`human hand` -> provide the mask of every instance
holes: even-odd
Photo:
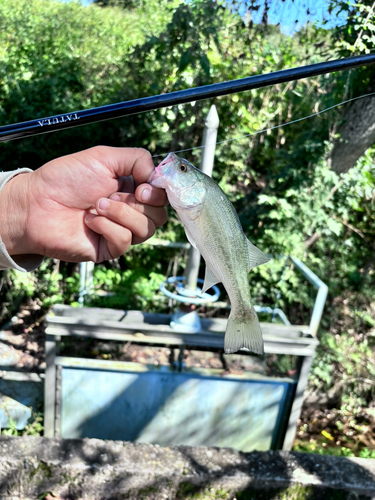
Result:
[[[0,200],[1,236],[10,256],[25,254],[36,254],[73,262],[93,261],[98,262],[118,257],[128,250],[131,244],[141,243],[153,235],[156,227],[165,223],[167,198],[165,192],[146,183],[154,168],[150,155],[146,150],[134,148],[115,148],[100,146],[50,161],[34,172],[16,176],[5,185],[1,193]]]

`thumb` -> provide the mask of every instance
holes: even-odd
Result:
[[[98,146],[91,149],[90,152],[97,160],[106,165],[113,174],[114,178],[122,177],[131,175],[138,184],[146,183],[154,169],[154,165],[151,156],[150,152],[142,148],[120,148],[104,146]]]

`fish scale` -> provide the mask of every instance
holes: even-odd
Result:
[[[222,282],[228,294],[232,306],[227,325],[224,343],[225,353],[232,353],[244,348],[259,354],[263,354],[263,341],[259,322],[251,301],[247,274],[254,267],[268,261],[268,257],[251,243],[245,236],[235,209],[219,186],[212,179],[185,160],[172,153],[155,169],[148,182],[154,186],[166,189],[169,201],[184,225],[188,239],[200,252],[206,262],[206,273],[203,292],[216,283]]]
[[[233,213],[232,205],[226,197],[220,199],[221,203],[214,202],[224,194],[215,183],[213,189],[209,190],[203,205],[200,218],[192,222],[197,226],[194,234],[202,234],[206,236],[197,246],[206,263],[213,271],[219,282],[223,282],[229,296],[232,308],[240,314],[248,310],[245,306],[251,303],[247,274],[248,260],[246,238],[239,222]],[[206,221],[215,220],[215,232],[208,227]],[[222,234],[227,235],[223,240]]]

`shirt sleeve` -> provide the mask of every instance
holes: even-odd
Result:
[[[0,236],[0,270],[10,269],[9,268],[24,272],[32,271],[36,269],[43,261],[43,257],[39,255],[17,255],[12,258],[8,253],[6,248]],[[33,171],[27,168],[23,168],[15,171],[9,172],[0,172],[0,195],[1,197],[1,192],[6,183],[15,176],[22,173],[28,173]],[[0,229],[0,235],[1,233],[1,227]]]

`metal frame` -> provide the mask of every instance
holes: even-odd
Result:
[[[150,345],[161,345],[179,349],[189,348],[221,351],[223,347],[226,319],[202,319],[202,330],[193,334],[174,331],[169,325],[171,317],[165,314],[152,314],[133,311],[106,310],[113,320],[96,321],[99,308],[85,308],[84,320],[75,318],[82,310],[62,305],[54,306],[54,314],[47,317],[46,341],[45,415],[45,435],[50,437],[59,436],[60,430],[61,398],[61,366],[55,366],[58,352],[58,344],[62,336],[77,336]],[[274,447],[286,450],[291,449],[296,432],[297,422],[302,408],[304,391],[307,385],[310,369],[318,342],[316,336],[328,291],[328,287],[302,262],[294,257],[288,257],[295,266],[318,291],[309,326],[284,324],[261,323],[265,344],[265,353],[298,355],[295,390],[291,389],[286,403],[289,407],[288,418],[283,417],[283,437],[278,437]],[[240,354],[248,354],[245,350]],[[271,307],[269,312],[275,312]]]
[[[72,336],[137,343],[143,345],[159,345],[181,350],[188,348],[202,350],[223,351],[224,335],[226,320],[202,320],[203,330],[194,334],[175,332],[169,325],[170,315],[142,314],[144,323],[140,322],[139,311],[127,311],[127,322],[115,320],[98,322],[94,308],[77,309],[66,306],[54,306],[54,315],[47,316],[46,345],[48,352],[45,385],[45,437],[58,437],[60,433],[61,401],[61,368],[57,353],[59,342],[63,336]],[[290,449],[293,441],[297,420],[301,410],[303,399],[303,392],[306,386],[310,366],[319,341],[309,333],[307,326],[291,326],[268,323],[262,323],[266,353],[291,354],[299,357],[295,386],[291,385],[285,405],[287,406],[280,424],[280,432],[274,444],[275,448]],[[76,320],[73,316],[65,316],[65,313],[82,311],[86,320]],[[120,313],[124,317],[124,311],[113,310],[113,314]],[[245,351],[240,352],[245,355],[250,354]],[[90,310],[93,316],[90,321]]]
[[[314,287],[318,289],[318,291],[315,302],[313,310],[309,328],[312,335],[316,337],[323,312],[325,303],[328,293],[328,289],[327,285],[308,268],[303,262],[298,259],[294,257],[290,256],[289,258],[295,265],[298,269]]]
[[[45,413],[45,436],[59,436],[59,423],[61,403],[61,378],[56,370],[56,360],[58,343],[62,336],[73,336],[138,343],[139,344],[167,346],[182,349],[186,348],[209,349],[220,352],[223,348],[226,319],[202,320],[202,329],[194,334],[174,331],[169,325],[171,317],[165,314],[150,314],[137,311],[119,311],[113,310],[114,320],[98,322],[95,317],[96,308],[85,308],[87,315],[84,321],[74,319],[74,309],[60,305],[54,307],[55,314],[47,316],[46,343]],[[265,344],[265,353],[298,355],[297,370],[297,382],[293,396],[289,399],[290,409],[288,420],[284,422],[285,434],[283,439],[279,438],[276,445],[285,450],[291,449],[296,432],[297,422],[302,408],[304,391],[307,385],[310,370],[316,348],[319,343],[316,337],[328,291],[328,287],[302,262],[297,257],[287,257],[295,266],[318,291],[309,326],[291,325],[287,320],[283,325],[272,323],[261,323]],[[258,313],[264,309],[273,314],[275,309],[257,307]],[[72,317],[63,314],[69,310],[73,312]],[[90,310],[93,318],[90,322]],[[241,354],[248,354],[245,350]]]
[[[229,430],[226,426],[222,427],[218,422],[227,412],[219,403],[222,394],[227,392],[229,387],[235,383],[244,388],[243,396],[248,399],[253,409],[250,414],[248,409],[242,407],[242,418],[247,413],[249,421],[255,417],[261,420],[262,433],[268,442],[268,447],[262,449],[277,449],[282,442],[288,417],[288,411],[295,391],[296,381],[290,377],[271,377],[246,373],[241,376],[233,374],[224,376],[221,369],[195,368],[185,369],[179,358],[177,364],[162,367],[122,361],[77,358],[56,356],[56,380],[59,381],[59,372],[64,385],[61,396],[56,393],[55,435],[70,438],[79,437],[75,434],[70,434],[72,425],[86,428],[86,421],[91,428],[89,436],[107,439],[138,439],[148,426],[138,427],[136,435],[130,438],[128,426],[146,417],[151,426],[154,416],[162,426],[181,436],[190,437],[185,425],[181,428],[168,413],[169,403],[176,404],[168,398],[163,398],[161,404],[156,403],[156,412],[153,397],[149,398],[144,394],[149,391],[153,394],[152,386],[158,392],[161,383],[164,388],[175,385],[180,386],[182,378],[186,383],[193,382],[194,386],[192,393],[196,393],[196,384],[205,385],[209,395],[205,398],[197,400],[198,406],[205,406],[207,412],[212,414],[214,426],[225,436]],[[119,397],[126,403],[127,409],[121,427],[125,437],[103,434],[102,424],[90,424],[91,417],[96,419],[102,411],[106,411]],[[147,387],[140,392],[132,390],[124,399],[121,391],[115,390],[114,398],[108,398],[108,393],[99,391],[97,384],[91,386],[91,380],[102,376],[97,372],[103,372],[107,382],[111,383],[113,373],[115,380],[121,374],[132,379],[132,384],[136,383],[134,377],[148,380]],[[187,407],[184,398],[179,401],[183,407],[179,412],[180,416],[186,411],[184,421],[188,415],[194,428],[200,427],[200,419],[190,403]],[[255,387],[260,385],[260,391],[275,387],[276,394],[268,392],[270,398],[260,400],[261,412],[255,402],[260,399],[258,392],[253,393]],[[243,421],[242,432],[244,439],[258,440],[258,432],[249,432],[249,428]],[[123,414],[118,410],[108,416],[115,426],[120,425],[116,416]],[[73,368],[78,378],[74,384],[69,383],[69,372]],[[86,416],[82,419],[76,412],[83,403]],[[166,446],[172,446],[178,443],[161,438],[164,442],[159,444]],[[238,398],[229,412],[235,415],[235,410],[239,402]],[[154,407],[150,413],[145,409],[149,400]],[[92,389],[83,390],[88,381]],[[213,381],[216,388],[211,392],[210,385]],[[210,427],[205,427],[207,435],[211,433]],[[218,397],[218,407],[215,407],[216,393]],[[107,424],[108,418],[103,423],[109,432]],[[232,446],[227,440],[224,446]],[[212,402],[207,407],[207,398]],[[168,391],[168,395],[173,395],[174,391]],[[181,348],[178,358],[184,352]],[[110,384],[115,388],[117,383]],[[81,386],[77,387],[78,379]],[[77,396],[77,390],[82,397]],[[139,411],[134,410],[137,405]],[[275,409],[275,396],[277,401]]]
[[[283,445],[283,450],[291,450],[296,433],[297,421],[301,413],[304,396],[304,391],[307,385],[309,374],[313,359],[313,356],[302,356],[298,358],[298,363],[297,367],[298,373],[298,381],[294,397],[288,424]],[[297,268],[318,291],[314,305],[310,322],[309,331],[312,337],[316,338],[324,307],[328,291],[328,286],[319,279],[301,260],[291,256],[289,258]]]
[[[57,354],[57,347],[56,342],[59,338],[52,335],[46,334],[45,343],[46,366],[44,388],[44,435],[48,437],[54,437],[55,433],[55,424],[56,406],[55,408],[56,400],[56,368],[55,361]]]

